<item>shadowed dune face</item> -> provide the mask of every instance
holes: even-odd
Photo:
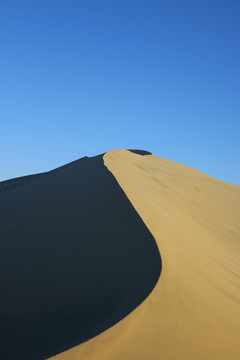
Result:
[[[152,153],[148,151],[135,149],[130,149],[127,151],[129,151],[136,154],[144,156],[145,155],[152,155]]]
[[[62,170],[66,170],[67,168],[72,167],[76,164],[81,160],[82,161],[88,157],[84,157],[79,160],[74,161],[47,172],[40,173],[27,176],[19,177],[7,180],[0,182],[0,193],[3,192],[9,191],[15,189],[19,187],[25,186],[31,183],[39,180],[46,177],[62,171]]]
[[[5,190],[0,193],[0,247],[1,295],[0,299],[1,337],[0,358],[6,360],[33,360],[44,359],[76,345],[96,335],[110,327],[128,314],[146,298],[156,284],[161,268],[160,256],[154,239],[118,184],[114,177],[104,165],[102,155],[94,158],[84,158],[51,172],[13,180],[0,184],[0,189]]]

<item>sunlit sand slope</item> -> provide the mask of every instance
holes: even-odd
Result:
[[[91,158],[84,158],[50,172],[14,179],[0,183],[0,322],[0,360],[34,360],[45,359],[81,343],[109,328],[128,314],[145,299],[152,290],[160,274],[161,264],[159,252],[153,237],[113,176],[104,165],[102,156]]]
[[[147,299],[127,317],[100,335],[83,344],[56,356],[55,360],[145,360],[174,359],[202,360],[229,359],[238,360],[240,356],[240,225],[239,219],[240,209],[240,191],[239,187],[215,179],[194,169],[150,155],[142,156],[123,150],[113,150],[104,155],[104,164],[111,171],[155,238],[162,258],[162,271],[158,283]]]

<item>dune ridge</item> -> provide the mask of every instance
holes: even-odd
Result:
[[[240,224],[239,220],[240,208],[240,187],[220,181],[189,167],[156,157],[152,155],[141,156],[125,150],[114,150],[104,154],[104,164],[114,176],[156,240],[162,259],[162,271],[159,280],[150,295],[143,303],[125,318],[111,328],[87,342],[54,357],[55,360],[113,360],[173,359],[222,360],[228,359],[237,360],[240,356]]]

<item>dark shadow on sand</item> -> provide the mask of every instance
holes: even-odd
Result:
[[[128,151],[129,151],[136,154],[144,156],[145,155],[152,155],[152,153],[148,151],[135,149],[128,149]]]
[[[4,183],[5,191],[0,193],[0,300],[1,338],[0,358],[6,360],[42,360],[75,346],[102,332],[126,316],[148,296],[158,280],[161,269],[160,255],[154,239],[113,176],[104,165],[102,156],[90,158],[83,158],[49,173],[34,175],[30,177],[14,179]],[[21,183],[26,186],[17,186]]]

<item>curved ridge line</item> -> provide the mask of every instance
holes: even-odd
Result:
[[[160,277],[162,270],[162,260],[159,248],[155,239],[155,238],[143,219],[131,201],[122,187],[114,174],[108,167],[105,163],[104,158],[106,152],[103,156],[103,163],[107,170],[112,174],[120,188],[121,188],[128,200],[136,212],[139,216],[154,240],[157,248],[160,261],[160,268],[158,276],[156,281],[154,285],[150,291],[142,301],[132,310],[125,316],[117,322],[112,325],[105,330],[89,339],[77,345],[51,357],[45,360],[49,360],[58,359],[58,357],[62,357],[64,353],[66,353],[72,351],[72,350],[82,346],[83,345],[91,342],[94,341],[101,336],[108,333],[116,326],[121,323],[133,313],[141,306],[147,301],[149,300],[150,296],[151,295],[155,292],[157,284],[159,283]],[[131,153],[131,150],[127,150],[130,151]],[[137,155],[141,156],[140,154]]]

